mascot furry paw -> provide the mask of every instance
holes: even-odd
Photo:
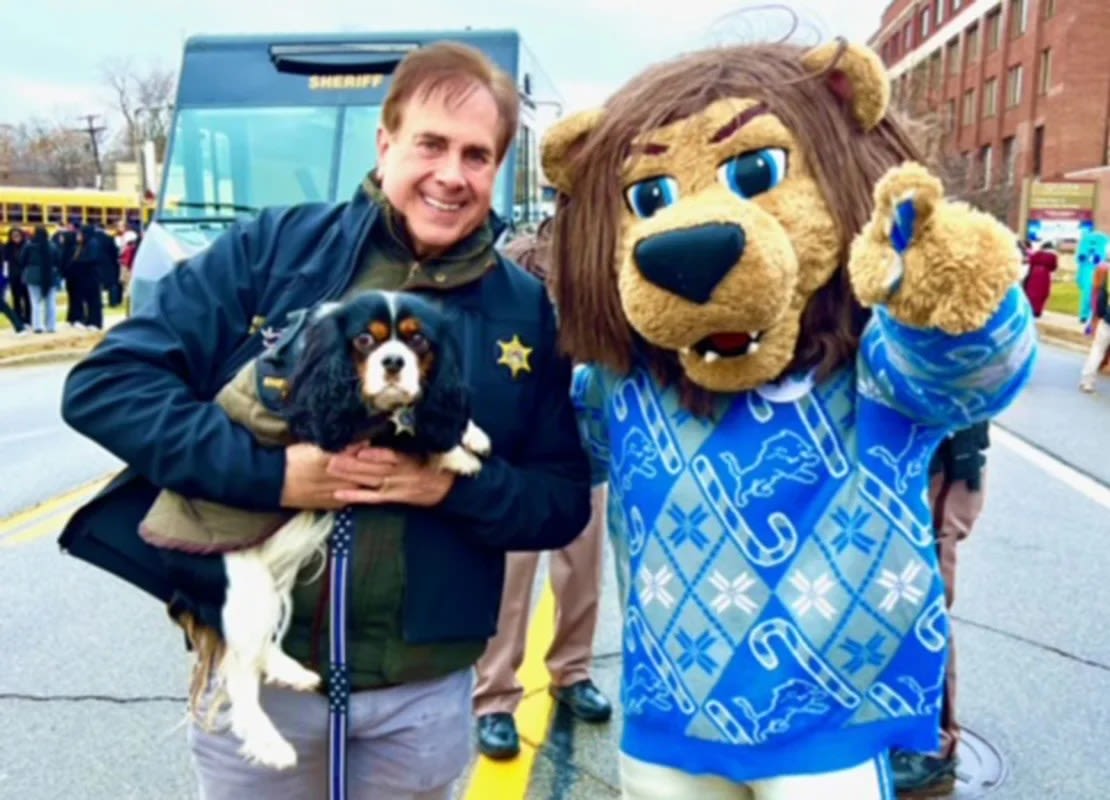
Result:
[[[565,119],[544,139],[544,171],[563,195],[555,221],[552,276],[564,347],[580,363],[573,391],[598,479],[610,484],[609,526],[616,546],[625,619],[622,699],[626,721],[621,746],[627,789],[645,778],[630,765],[717,776],[753,787],[819,774],[828,782],[798,789],[798,797],[878,798],[880,762],[887,749],[936,750],[948,622],[926,498],[929,456],[946,433],[996,415],[1014,399],[1031,372],[1036,346],[1030,311],[1017,282],[1021,265],[1014,235],[991,217],[947,197],[888,108],[889,84],[879,58],[865,48],[839,42],[808,50],[784,44],[738,46],[697,53],[648,69],[597,109]]]

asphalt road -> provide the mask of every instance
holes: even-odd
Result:
[[[1082,395],[1075,389],[1081,355],[1045,346],[1031,387],[998,422],[1012,433],[1103,482],[1102,494],[1082,492],[1083,482],[998,433],[990,453],[987,507],[974,534],[962,547],[955,614],[960,667],[960,715],[965,725],[999,749],[1010,773],[990,797],[1008,800],[1100,800],[1110,782],[1110,703],[1110,629],[1103,623],[1110,599],[1110,503],[1104,497],[1110,474],[1110,379],[1102,379],[1099,395]],[[0,738],[0,800],[191,800],[195,795],[181,724],[188,665],[181,638],[156,602],[59,553],[51,529],[38,538],[13,545],[0,539],[0,714],[6,734]],[[71,433],[58,418],[58,397],[65,366],[0,371],[0,441],[7,456],[0,465],[0,518],[105,474],[119,465],[111,455]],[[618,798],[616,748],[619,715],[609,724],[594,728],[558,718],[536,766],[528,796],[537,800]],[[619,632],[612,572],[607,568],[601,621],[595,645],[597,682],[616,700]]]

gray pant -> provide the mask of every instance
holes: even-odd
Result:
[[[472,702],[473,670],[468,669],[431,681],[356,693],[351,696],[348,730],[348,784],[350,800],[451,800],[453,782],[461,775],[474,756]],[[212,732],[190,722],[188,738],[200,784],[201,800],[242,800],[247,797],[271,800],[323,800],[327,795],[328,739],[328,714],[325,696],[264,685],[261,694],[262,707],[299,754],[296,768],[280,771],[248,764],[238,753],[239,741],[227,731],[226,712],[217,716]]]

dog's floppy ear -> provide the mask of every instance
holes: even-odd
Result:
[[[286,415],[293,435],[299,441],[311,442],[330,452],[338,452],[350,443],[368,418],[361,396],[359,379],[352,360],[351,345],[343,334],[341,312],[332,311],[312,322],[304,333],[305,343],[290,381]]]
[[[801,59],[806,68],[822,76],[829,90],[851,109],[853,115],[864,131],[869,131],[881,122],[887,112],[891,95],[890,82],[885,68],[879,56],[869,48],[839,39],[810,49]]]
[[[549,128],[542,141],[542,170],[547,179],[563,194],[572,195],[574,182],[572,163],[575,155],[586,138],[600,123],[603,117],[603,111],[599,108],[576,113],[560,121]]]
[[[447,452],[459,444],[470,417],[470,398],[462,373],[460,350],[455,338],[445,322],[436,331],[436,360],[422,400],[414,409],[415,425],[421,439],[432,451]]]

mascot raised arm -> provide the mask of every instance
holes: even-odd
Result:
[[[879,799],[890,792],[886,754],[890,748],[937,750],[948,624],[926,496],[930,455],[947,432],[996,415],[1014,399],[1032,371],[1036,345],[1030,310],[1018,283],[1021,267],[1014,234],[992,217],[948,198],[888,109],[890,88],[883,66],[872,50],[838,41],[809,50],[789,44],[731,46],[696,53],[650,68],[618,91],[603,107],[563,119],[544,139],[543,168],[562,196],[554,225],[552,276],[564,347],[579,364],[573,390],[596,478],[610,484],[609,526],[616,548],[623,612],[621,776],[625,798],[752,797],[756,800]]]

